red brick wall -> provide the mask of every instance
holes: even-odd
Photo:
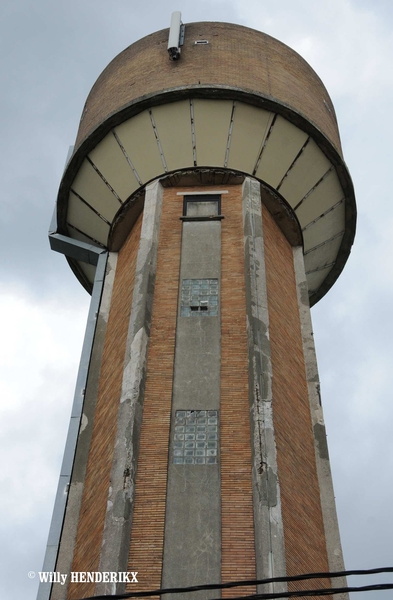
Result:
[[[221,347],[221,480],[222,506],[222,582],[251,579],[256,578],[251,467],[251,448],[248,385],[248,361],[244,264],[244,252],[242,212],[242,186],[228,187],[229,193],[222,196],[222,212],[226,218],[222,220],[221,307],[222,330]],[[255,588],[237,588],[223,591],[223,597],[245,594],[255,593]]]
[[[340,153],[341,147],[334,111],[327,92],[320,79],[307,63],[294,51],[277,40],[261,32],[235,24],[212,22],[186,24],[185,40],[180,60],[170,62],[167,51],[168,29],[159,31],[137,41],[115,57],[98,79],[88,97],[79,130],[75,148],[107,117],[139,99],[170,89],[182,88],[184,94],[186,88],[194,86],[200,90],[205,86],[227,86],[276,99],[287,107],[291,107],[316,125],[333,143]],[[205,45],[195,45],[195,40],[206,39],[210,42]],[[326,109],[324,100],[328,101],[331,110]]]
[[[131,307],[136,263],[142,220],[141,215],[126,243],[119,254],[105,339],[93,431],[89,455],[72,567],[72,571],[98,571],[109,484],[117,422],[117,412],[121,389],[128,325]],[[95,583],[71,583],[68,590],[68,596],[70,600],[83,598],[94,594]]]
[[[180,263],[181,228],[182,198],[176,195],[177,190],[167,189],[164,193],[159,239],[156,282],[153,304],[152,319],[148,355],[147,372],[138,464],[136,480],[135,497],[128,571],[138,571],[138,586],[129,584],[128,591],[150,590],[161,587],[168,458],[174,360],[175,337]]]
[[[292,575],[313,572],[329,571],[315,459],[315,454],[304,359],[297,297],[292,248],[284,237],[267,210],[263,206],[263,221],[272,361],[273,377],[273,409],[279,479],[281,494],[286,556],[287,574]],[[290,584],[288,589],[316,589],[320,587],[329,587],[330,581],[317,580],[300,584]]]

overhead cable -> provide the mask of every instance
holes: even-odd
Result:
[[[127,592],[120,594],[93,596],[83,599],[86,600],[121,600],[131,598],[138,598],[150,596],[160,596],[164,594],[168,594],[185,593],[206,590],[216,590],[240,587],[247,587],[259,585],[265,585],[273,583],[286,583],[314,579],[332,579],[340,577],[346,577],[354,575],[368,575],[386,573],[393,573],[393,567],[378,568],[365,570],[353,570],[330,572],[311,573],[294,576],[278,577],[260,580],[250,580],[230,582],[219,584],[206,584],[202,585],[178,588],[169,588],[135,592]],[[225,599],[227,600],[272,600],[280,598],[318,596],[329,595],[348,592],[371,591],[393,589],[393,583],[387,583],[355,587],[325,588],[321,588],[314,590],[304,590],[257,594],[238,596]]]

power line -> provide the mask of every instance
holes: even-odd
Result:
[[[255,594],[248,596],[227,597],[225,600],[271,600],[283,598],[303,597],[314,596],[323,596],[341,593],[382,590],[393,589],[393,583],[386,584],[379,584],[357,587],[327,588],[319,588],[315,590],[304,590],[280,592],[278,593]],[[104,596],[100,598],[113,598],[110,596]],[[219,597],[213,600],[221,600]]]
[[[386,573],[393,573],[393,567],[386,567],[364,570],[352,570],[333,572],[310,573],[294,576],[278,577],[260,580],[251,580],[231,582],[220,584],[209,584],[178,588],[170,588],[136,592],[128,592],[120,594],[109,595],[93,596],[83,599],[86,600],[121,600],[131,598],[139,598],[149,596],[160,596],[163,594],[187,593],[196,591],[225,589],[239,587],[246,587],[260,585],[266,585],[272,583],[285,583],[315,579],[332,579],[340,577],[346,577],[354,575],[366,575]],[[296,597],[319,596],[329,595],[348,592],[375,591],[393,589],[393,583],[379,584],[357,587],[321,588],[314,590],[304,590],[256,594],[228,598],[225,600],[272,600],[282,598]]]

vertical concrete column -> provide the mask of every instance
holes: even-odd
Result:
[[[149,339],[156,269],[158,241],[163,191],[160,182],[156,181],[146,187],[142,228],[137,260],[132,304],[127,341],[121,396],[118,410],[117,429],[111,474],[111,485],[109,489],[99,569],[102,572],[118,572],[127,571],[128,554],[131,526],[134,491],[143,403],[148,343]],[[96,594],[112,594],[125,592],[125,584],[102,583],[96,585]]]
[[[218,411],[220,404],[220,316],[181,316],[181,292],[178,307],[173,390],[171,439],[168,472],[167,500],[162,584],[164,588],[216,583],[220,581],[221,549],[221,528],[219,459],[216,464],[201,464],[174,464],[174,426],[176,411],[206,411],[206,423],[208,411]],[[221,251],[221,221],[195,221],[183,223],[180,278],[180,291],[183,280],[220,279]],[[187,594],[190,599],[216,597],[217,593],[213,591]]]
[[[304,356],[314,440],[317,472],[319,484],[322,511],[329,567],[329,571],[343,571],[344,566],[337,517],[326,436],[321,400],[319,378],[313,334],[307,283],[305,271],[302,247],[295,247],[293,251],[294,257],[294,265],[301,325]],[[345,587],[347,583],[345,577],[332,580],[334,587]],[[338,600],[348,600],[348,594],[344,593],[337,596]]]
[[[243,207],[247,324],[249,367],[249,382],[252,458],[253,501],[254,505],[256,563],[258,579],[286,576],[283,524],[281,512],[280,491],[278,479],[275,437],[273,422],[272,389],[272,371],[269,335],[269,322],[262,222],[260,183],[247,177],[243,184]],[[260,586],[258,592],[263,593],[286,592],[286,584],[280,583]]]
[[[90,445],[92,435],[94,415],[97,397],[103,349],[109,314],[117,261],[117,253],[109,253],[106,265],[104,282],[99,306],[92,350],[88,366],[88,376],[84,399],[74,463],[72,469],[72,473],[67,502],[67,506],[55,571],[63,573],[70,573],[72,564],[83,492]],[[54,584],[52,589],[51,600],[66,600],[70,577],[67,577],[66,585]]]

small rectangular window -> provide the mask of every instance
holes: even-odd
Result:
[[[181,293],[181,309],[180,316],[188,317],[193,316],[218,316],[218,279],[183,279]]]
[[[218,460],[218,437],[219,433],[218,414],[218,410],[177,410],[175,416],[175,422],[173,444],[173,464],[217,464]]]
[[[203,195],[198,195],[184,196],[183,213],[184,216],[193,217],[203,217],[216,216],[220,215],[221,209],[221,197],[219,194],[215,195],[211,194],[207,194]]]

